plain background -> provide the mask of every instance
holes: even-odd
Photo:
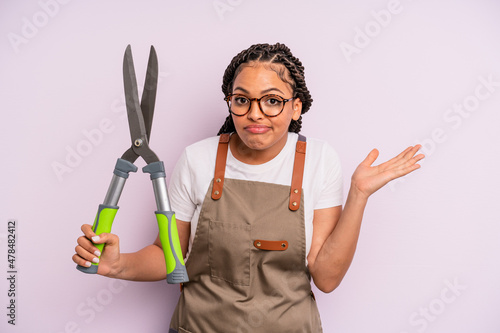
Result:
[[[314,99],[312,109],[304,117],[303,135],[325,139],[338,151],[343,164],[346,194],[352,172],[373,147],[381,151],[378,162],[387,160],[411,144],[422,143],[426,158],[420,170],[383,188],[369,200],[355,259],[342,284],[331,294],[316,293],[325,332],[354,333],[474,332],[495,333],[500,331],[499,253],[500,249],[498,148],[500,141],[500,43],[499,2],[491,0],[447,1],[414,0],[312,1],[213,0],[201,1],[27,1],[1,0],[0,7],[1,180],[0,205],[0,332],[166,332],[180,289],[163,281],[151,283],[123,282],[79,273],[71,260],[82,223],[91,223],[107,189],[115,161],[130,144],[123,98],[122,59],[126,46],[131,43],[140,86],[144,77],[150,44],[156,47],[161,72],[151,146],[164,161],[169,174],[184,146],[216,133],[228,113],[220,89],[223,72],[235,54],[255,43],[286,43],[305,66],[307,83]],[[152,186],[148,176],[139,172],[128,179],[112,231],[120,235],[122,252],[135,251],[152,242],[157,234]],[[17,247],[16,326],[8,325],[7,221],[17,219]]]

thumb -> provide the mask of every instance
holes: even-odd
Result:
[[[366,166],[371,166],[375,161],[378,157],[379,156],[379,152],[377,149],[373,149],[367,156],[363,161],[364,162],[360,163]]]
[[[118,236],[114,234],[110,233],[102,233],[99,235],[94,236],[93,235],[92,240],[94,244],[99,244],[114,245],[118,243]]]

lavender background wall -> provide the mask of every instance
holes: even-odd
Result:
[[[500,43],[499,2],[491,0],[461,1],[440,0],[288,1],[209,0],[205,1],[135,1],[1,0],[0,5],[0,76],[2,156],[0,166],[0,332],[165,332],[180,290],[163,282],[147,283],[126,282],[78,273],[71,259],[81,223],[91,223],[107,188],[116,158],[127,148],[129,137],[123,98],[121,63],[126,44],[132,45],[138,78],[144,78],[150,44],[158,51],[161,74],[151,146],[164,159],[169,172],[186,145],[216,133],[227,113],[220,88],[222,73],[234,54],[256,42],[285,42],[306,66],[306,78],[314,99],[312,110],[304,118],[303,134],[328,140],[341,155],[347,192],[350,176],[357,165],[374,146],[380,150],[382,162],[412,144],[421,143],[427,156],[420,171],[387,186],[373,196],[367,209],[355,259],[341,286],[331,294],[316,293],[325,332],[352,333],[476,332],[497,333],[500,329],[499,213],[500,185],[498,148],[500,141]],[[120,236],[122,252],[135,251],[152,242],[157,233],[151,184],[146,174],[129,177],[112,230]],[[9,297],[8,222],[16,219],[16,296]],[[8,324],[7,307],[14,298],[16,306],[15,326]]]

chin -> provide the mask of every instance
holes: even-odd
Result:
[[[245,146],[247,149],[258,150],[264,150],[269,147],[268,146],[264,141],[258,138],[252,138],[248,140],[241,141],[241,145]]]

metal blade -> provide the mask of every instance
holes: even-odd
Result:
[[[149,148],[147,132],[143,114],[138,96],[137,82],[134,67],[131,49],[131,45],[128,45],[125,52],[123,64],[124,86],[127,112],[132,144],[131,149],[125,152],[122,158],[127,160],[133,163],[138,156],[140,156],[149,164],[159,160],[155,153]],[[152,113],[148,119],[150,129],[152,118]]]
[[[138,96],[137,82],[134,67],[131,49],[131,45],[128,45],[125,52],[123,64],[123,68],[124,84],[126,104],[129,126],[132,143],[133,146],[135,141],[139,139],[147,141],[147,133],[141,108]]]
[[[146,134],[149,142],[153,118],[155,102],[157,90],[158,76],[158,61],[156,52],[153,46],[151,46],[146,76],[142,97],[141,102],[141,107],[144,119]]]

